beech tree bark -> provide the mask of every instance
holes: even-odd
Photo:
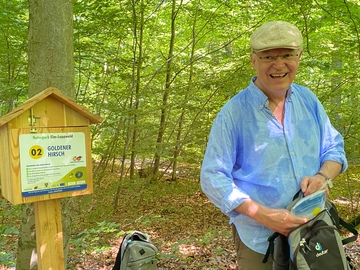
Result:
[[[55,1],[41,0],[29,0],[29,34],[28,38],[29,46],[28,62],[29,98],[49,87],[55,87],[59,89],[66,95],[70,97],[75,97],[74,82],[73,32],[73,5],[71,0],[59,0]],[[33,204],[24,204],[22,208],[21,218],[21,225],[18,246],[18,252],[16,264],[16,269],[37,269],[35,224]],[[61,204],[62,206],[62,214],[65,266],[66,264],[69,245],[71,222],[71,199],[63,199]]]

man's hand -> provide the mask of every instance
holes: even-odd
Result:
[[[326,190],[326,194],[328,198],[329,194],[329,190],[326,179],[322,176],[317,174],[318,175],[312,176],[305,176],[302,180],[301,185],[301,189],[305,197],[319,190],[324,189]]]
[[[327,182],[324,176],[317,174],[313,176],[305,176],[302,180],[301,185],[301,189],[305,196],[309,195],[319,190],[324,188],[328,197],[329,193],[329,189],[327,183]],[[342,164],[332,161],[328,160],[324,162],[319,171],[326,175],[329,178],[333,180],[338,176],[342,169]]]
[[[264,216],[263,215],[263,220],[259,221],[258,222],[269,228],[269,229],[273,231],[278,232],[286,236],[293,230],[308,221],[308,219],[306,218],[296,216],[289,211],[285,209],[269,209],[268,215]]]
[[[296,216],[289,211],[285,209],[274,209],[268,208],[255,202],[250,199],[246,199],[240,206],[238,206],[235,210],[239,213],[243,214],[255,220],[259,223],[265,226],[274,232],[278,232],[282,234],[287,236],[292,230],[303,224],[309,220],[306,218]]]

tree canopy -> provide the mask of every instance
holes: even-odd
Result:
[[[176,179],[177,162],[184,162],[196,167],[200,166],[210,127],[217,112],[228,99],[247,86],[254,73],[250,64],[249,38],[254,29],[266,21],[277,20],[286,20],[298,26],[304,36],[303,55],[296,82],[307,86],[316,94],[324,105],[334,125],[345,138],[347,155],[350,162],[356,163],[359,156],[359,121],[357,115],[360,81],[358,74],[360,62],[360,3],[356,0],[257,1],[195,0],[128,0],[116,1],[74,0],[75,91],[77,101],[105,119],[103,123],[92,129],[93,151],[99,161],[96,177],[101,177],[101,172],[116,159],[123,165],[122,178],[129,167],[131,178],[138,169],[150,167],[149,172],[155,180],[162,176],[161,167],[174,172],[172,177]],[[10,0],[0,3],[0,46],[0,113],[5,114],[26,100],[28,91],[27,70],[27,56],[28,6],[25,0]]]

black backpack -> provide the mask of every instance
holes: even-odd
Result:
[[[133,233],[125,235],[120,245],[113,270],[157,270],[157,260],[156,256],[158,252],[158,250],[154,244],[150,240],[148,236],[143,233],[138,231],[131,232]]]
[[[276,233],[269,237],[269,246],[262,263],[266,263],[270,255],[273,257],[273,270],[327,270],[350,270],[354,268],[345,253],[343,245],[347,244],[356,240],[358,235],[357,230],[352,226],[339,217],[338,212],[335,206],[330,200],[326,200],[324,209],[312,219],[297,228],[290,233],[288,237],[280,234]],[[346,229],[354,235],[342,240],[339,231],[342,227]],[[287,207],[289,210],[296,200]]]

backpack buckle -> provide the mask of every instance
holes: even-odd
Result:
[[[311,251],[311,249],[308,245],[305,238],[302,238],[299,243],[299,245],[303,252],[306,253],[309,251]]]

